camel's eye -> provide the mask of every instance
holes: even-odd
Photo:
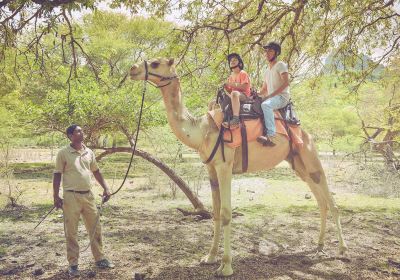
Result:
[[[151,63],[151,67],[153,68],[157,68],[160,64],[160,62],[156,61],[155,61]]]

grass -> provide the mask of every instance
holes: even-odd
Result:
[[[344,193],[336,200],[341,208],[349,210],[351,209],[352,212],[376,212],[385,213],[400,214],[400,198],[391,198],[373,197],[361,194],[352,194]]]
[[[2,257],[6,255],[6,248],[2,247],[1,245],[0,248],[0,257]]]
[[[51,202],[43,204],[35,204],[34,207],[30,207],[30,208],[25,207],[13,209],[1,209],[0,212],[0,220],[1,222],[10,221],[22,221],[20,220],[29,221],[37,221],[50,211],[50,210],[53,206],[53,202],[49,203]]]
[[[10,165],[12,166],[11,167],[14,171],[14,177],[17,179],[40,179],[51,178],[53,170],[54,170],[54,164],[48,163],[14,163]]]
[[[274,169],[268,171],[235,176],[234,181],[246,178],[264,178],[267,182],[268,191],[258,191],[258,186],[253,185],[254,194],[247,192],[247,186],[240,186],[238,192],[233,188],[232,198],[234,208],[236,207],[249,218],[275,215],[279,213],[293,215],[301,215],[305,213],[318,213],[318,206],[307,185],[298,178],[285,162]],[[12,167],[14,171],[15,181],[24,190],[23,205],[52,205],[52,199],[52,174],[54,167],[53,163],[12,163]],[[151,199],[165,200],[171,198],[171,190],[169,184],[169,178],[161,171],[150,163],[138,157],[134,157],[133,165],[128,178],[136,178],[127,182],[133,186],[127,186],[137,191],[147,191],[152,192]],[[338,206],[343,213],[378,212],[383,213],[396,214],[400,213],[400,198],[384,198],[346,192],[336,196]],[[207,173],[197,157],[185,156],[183,161],[168,157],[164,154],[159,154],[164,161],[178,173],[189,185],[193,185],[199,180],[199,185],[208,185]],[[100,163],[100,167],[104,176],[110,185],[117,186],[125,174],[130,158],[129,153],[120,153],[104,158]],[[8,199],[4,196],[6,192],[5,188],[0,197],[0,207],[4,207]],[[184,198],[183,194],[177,189],[178,200]],[[311,194],[312,199],[305,199],[305,194]],[[261,186],[265,188],[265,181],[260,181]],[[250,196],[255,200],[249,203]],[[203,203],[210,205],[210,202],[203,201]],[[204,194],[200,199],[205,200]],[[238,198],[242,202],[235,202]],[[211,199],[207,195],[207,200]]]

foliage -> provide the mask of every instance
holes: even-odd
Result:
[[[4,143],[0,142],[0,180],[2,188],[0,189],[2,194],[4,192],[9,202],[6,206],[16,207],[18,204],[24,192],[16,182],[15,182],[13,173],[14,171],[10,163],[11,157],[11,147],[10,143]]]
[[[360,123],[358,119],[356,109],[353,105],[355,99],[348,96],[348,91],[345,86],[332,76],[325,76],[319,81],[318,86],[314,86],[313,79],[294,86],[292,96],[299,112],[302,125],[308,132],[312,134],[317,142],[323,144],[323,149],[347,151],[357,149],[362,139],[360,132]]]
[[[134,12],[145,11],[157,15],[160,19],[136,17],[129,18],[125,15],[100,11],[94,8],[102,1],[53,1],[52,5],[39,1],[25,3],[20,11],[31,15],[40,10],[43,20],[36,23],[36,32],[22,32],[32,27],[26,18],[11,17],[4,21],[3,31],[18,29],[14,39],[4,37],[1,81],[5,82],[0,91],[1,96],[8,102],[1,106],[4,130],[13,127],[17,136],[48,133],[56,131],[63,133],[66,126],[73,122],[81,124],[85,129],[92,144],[96,144],[102,135],[133,135],[136,125],[141,89],[141,84],[126,81],[126,74],[133,62],[146,58],[158,56],[176,56],[186,105],[198,116],[205,113],[207,102],[214,98],[215,89],[224,81],[229,73],[226,62],[226,54],[232,50],[244,54],[246,72],[250,73],[254,88],[261,86],[264,61],[258,46],[273,38],[283,43],[282,58],[289,63],[292,77],[292,95],[305,128],[311,132],[324,149],[341,150],[354,150],[363,141],[360,117],[368,120],[382,114],[388,119],[397,118],[398,109],[386,106],[380,96],[388,96],[390,84],[396,84],[394,74],[391,83],[367,80],[362,76],[373,68],[358,69],[359,50],[366,50],[366,55],[382,41],[381,48],[389,47],[390,52],[381,57],[385,62],[393,52],[390,48],[396,41],[398,19],[393,10],[393,1],[382,3],[372,1],[351,3],[347,1],[295,1],[291,2],[269,1],[209,1],[205,4],[201,1],[192,0],[184,2],[178,1],[174,7],[167,1],[109,1],[111,8],[126,6]],[[142,123],[144,130],[165,125],[166,121],[158,92],[150,87],[146,96],[144,119]],[[342,66],[329,73],[321,71],[321,58],[329,54],[332,59],[340,59]],[[175,9],[184,23],[176,24],[161,19]],[[17,12],[22,2],[17,2],[1,7],[3,14],[11,16],[13,11]],[[89,12],[79,20],[74,20],[76,11]],[[370,66],[375,67],[375,63],[371,61]]]

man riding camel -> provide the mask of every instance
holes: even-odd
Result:
[[[263,45],[265,59],[267,60],[268,64],[265,72],[263,85],[260,91],[259,95],[265,99],[261,105],[264,116],[265,128],[264,135],[258,137],[256,141],[266,146],[275,146],[276,142],[275,138],[276,132],[274,115],[273,111],[285,107],[288,103],[290,98],[289,85],[289,80],[288,67],[286,63],[277,60],[277,58],[281,52],[281,45],[275,42],[271,42],[264,46]]]

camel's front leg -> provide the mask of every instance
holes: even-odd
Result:
[[[201,264],[212,264],[216,263],[216,258],[218,251],[219,243],[220,239],[221,227],[220,211],[221,203],[220,196],[218,179],[214,167],[208,166],[209,175],[212,193],[213,211],[214,232],[213,237],[212,244],[209,252],[206,256],[201,259]]]
[[[231,200],[231,190],[232,170],[232,166],[228,164],[224,164],[221,166],[216,168],[218,178],[219,186],[221,201],[220,219],[223,227],[224,235],[224,249],[223,256],[220,267],[216,271],[217,276],[229,276],[233,274],[232,264],[231,243],[231,221],[232,217]]]

